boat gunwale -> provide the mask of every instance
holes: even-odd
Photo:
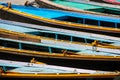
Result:
[[[55,58],[59,59],[57,58],[62,59],[67,59],[82,60],[92,60],[95,61],[96,60],[109,61],[107,60],[112,61],[120,61],[120,56],[110,56],[96,55],[73,55],[65,54],[67,55],[63,54],[58,54],[54,53],[50,54],[45,52],[41,52],[28,50],[21,50],[23,49],[19,50],[21,49],[12,48],[8,48],[1,46],[0,47],[0,51],[2,52],[14,54],[21,55],[31,56],[42,57],[51,58]]]
[[[5,77],[10,78],[43,78],[47,79],[54,78],[112,78],[116,77],[120,75],[119,73],[111,74],[78,74],[80,73],[76,74],[58,74],[60,73],[52,74],[26,74],[12,73],[2,73],[1,72],[0,77],[5,78]]]

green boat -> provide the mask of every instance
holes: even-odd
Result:
[[[109,5],[104,3],[100,3],[87,0],[81,1],[83,0],[44,0],[46,1],[42,0],[35,0],[35,1],[39,6],[40,7],[50,8],[55,9],[59,9],[63,10],[72,11],[83,13],[95,14],[100,15],[113,16],[120,17],[119,14],[120,16],[120,8],[119,10],[120,7],[118,6]]]

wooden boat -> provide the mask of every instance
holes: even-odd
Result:
[[[70,43],[64,40],[66,42],[64,42],[60,40],[56,40],[56,39],[54,40],[49,38],[45,38],[42,36],[35,36],[35,33],[32,34],[34,35],[26,34],[25,33],[25,32],[30,33],[34,32],[39,33],[39,30],[35,29],[32,29],[25,27],[25,23],[23,28],[23,25],[20,26],[19,23],[16,23],[16,25],[11,22],[6,22],[1,21],[0,28],[0,38],[1,46],[7,47],[14,48],[22,50],[22,49],[25,50],[31,50],[41,52],[39,51],[44,52],[53,53],[63,53],[61,54],[65,55],[63,51],[65,50],[69,50],[65,53],[69,54],[74,55],[84,54],[85,56],[88,55],[93,55],[93,54],[97,55],[112,56],[116,59],[117,58],[113,56],[117,56],[118,56],[118,60],[119,60],[119,48],[120,50],[119,44],[119,40],[117,41],[114,40],[116,38],[113,38],[113,41],[111,40],[100,39],[101,41],[102,42],[107,41],[107,43],[112,42],[113,44],[118,44],[118,46],[108,44],[106,45],[100,46],[102,45],[98,45],[99,52],[96,52],[92,51],[92,47],[91,44],[85,44],[81,43],[83,44],[74,41]],[[55,34],[60,34],[61,36],[65,36],[59,33],[61,32]],[[71,36],[70,33],[69,36]],[[13,24],[9,24],[11,23],[12,23]],[[46,32],[48,35],[47,31]],[[92,39],[91,37],[90,39]],[[104,42],[103,44],[105,44]],[[42,48],[43,47],[45,48]],[[3,50],[4,52],[4,49]],[[2,53],[2,50],[1,51]]]
[[[92,46],[88,45],[89,40],[90,39],[91,41],[93,36],[93,40],[94,39],[96,35],[90,36],[91,38],[88,38],[90,37],[82,33],[83,34],[81,35],[85,35],[83,38],[85,38],[86,38],[87,41],[87,44],[79,43],[81,42],[76,42],[73,40],[69,42],[65,40],[63,41],[61,37],[61,40],[59,40],[59,38],[51,39],[53,40],[49,39],[54,37],[47,36],[44,38],[42,38],[46,36],[34,36],[39,34],[35,34],[37,33],[42,33],[44,29],[44,35],[47,34],[47,35],[54,32],[55,33],[59,35],[58,37],[62,36],[62,37],[66,37],[65,33],[68,36],[73,36],[76,35],[76,37],[81,38],[77,40],[81,40],[82,38],[79,34],[81,33],[72,35],[74,34],[72,33],[76,33],[78,32],[73,32],[69,30],[65,31],[64,29],[54,28],[49,27],[45,26],[41,26],[41,29],[39,25],[36,25],[17,22],[2,20],[0,22],[1,23],[0,26],[0,46],[1,44],[0,51],[1,51],[0,58],[5,58],[3,59],[12,58],[15,56],[19,56],[16,58],[21,60],[20,56],[22,56],[26,58],[27,56],[31,57],[37,57],[41,59],[42,58],[46,58],[42,61],[53,59],[51,61],[54,62],[56,61],[57,64],[59,64],[59,61],[63,60],[66,65],[68,64],[72,67],[70,62],[73,62],[73,63],[74,65],[75,66],[80,64],[85,62],[80,62],[83,61],[88,61],[84,63],[86,63],[90,64],[94,62],[93,66],[94,65],[96,64],[100,66],[101,66],[100,69],[105,67],[110,68],[109,65],[113,65],[112,69],[117,70],[116,68],[120,68],[117,66],[120,65],[119,48],[114,46],[101,46],[97,47],[99,51],[92,51]],[[106,39],[102,39],[102,35],[97,35],[96,39],[97,39],[100,41],[108,43],[112,43],[112,45],[117,44],[115,45],[119,45],[119,38],[113,37],[103,36],[103,38],[105,37]],[[104,64],[104,67],[100,65],[101,63]],[[59,32],[59,33],[55,31],[56,30],[60,31]],[[86,67],[90,67],[92,65],[90,65]],[[12,57],[8,57],[8,55],[10,56]],[[96,68],[95,66],[92,67]],[[75,39],[74,36],[73,39]],[[67,51],[67,52],[65,51],[66,49]],[[46,61],[49,62],[51,62],[50,61]],[[39,31],[42,30],[41,32]],[[53,60],[54,58],[55,60]],[[75,61],[74,63],[73,61]],[[61,32],[62,31],[64,32]],[[26,33],[28,34],[25,34]],[[65,34],[62,34],[63,33]],[[31,34],[33,35],[30,35]],[[110,48],[112,49],[109,49]]]
[[[49,25],[47,26],[55,27],[71,29],[77,30],[81,31],[80,30],[89,32],[93,32],[98,33],[110,35],[108,34],[112,33],[112,35],[116,36],[120,34],[120,30],[119,27],[120,23],[119,18],[110,17],[102,16],[84,14],[80,13],[70,12],[56,10],[52,10],[43,8],[38,8],[25,6],[15,5],[11,5],[12,9],[11,9],[7,7],[9,5],[5,4],[1,4],[3,5],[0,5],[1,9],[0,7],[0,15],[3,15],[1,16],[0,17],[4,19],[14,20],[18,21],[31,23],[32,22],[34,24]]]
[[[74,59],[93,60],[101,60],[105,61],[103,60],[112,61],[120,61],[120,56],[118,55],[120,55],[119,51],[120,49],[115,47],[117,49],[103,48],[105,47],[99,48],[99,46],[97,50],[100,50],[98,51],[94,50],[92,46],[89,46],[85,45],[87,46],[80,44],[81,45],[73,43],[69,44],[68,42],[63,42],[57,41],[46,39],[42,39],[42,36],[39,40],[39,36],[37,42],[36,39],[38,38],[31,36],[33,38],[29,38],[31,39],[31,42],[28,37],[27,39],[28,35],[27,37],[23,37],[20,35],[22,35],[21,33],[11,32],[11,31],[9,32],[8,30],[0,29],[1,33],[0,34],[1,34],[0,41],[1,44],[0,51],[3,52],[15,54],[17,53],[21,55],[27,55],[38,56],[36,55],[43,57],[48,57],[48,56],[52,58],[63,58]],[[40,40],[41,42],[38,41]],[[26,36],[25,34],[24,36]],[[29,40],[29,42],[27,41]],[[16,36],[17,35],[19,36]]]
[[[102,69],[106,68],[104,69],[108,69],[110,70],[112,68],[112,70],[119,70],[120,61],[119,50],[113,50],[114,53],[110,52],[107,52],[107,53],[102,51],[96,52],[94,52],[90,53],[89,50],[84,50],[80,52],[80,49],[79,51],[72,48],[70,47],[72,46],[64,46],[68,44],[66,44],[62,46],[55,45],[51,45],[38,43],[29,42],[13,40],[11,39],[0,38],[0,43],[3,44],[4,44],[4,46],[0,46],[0,53],[1,51],[0,58],[8,59],[6,58],[14,58],[22,60],[25,59],[27,60],[26,56],[27,57],[35,57],[40,58],[38,59],[45,61],[46,59],[46,62],[51,62],[52,64],[56,64],[63,65],[63,61],[64,63],[64,65],[71,66],[71,67],[75,66],[76,67],[80,67],[77,65],[81,65],[83,68],[83,64],[85,67],[86,63],[88,66],[86,66],[87,68],[93,66],[92,68]],[[72,64],[74,65],[71,65],[71,63],[72,61],[73,62]],[[110,49],[106,50],[108,51],[108,50],[110,51]],[[83,48],[84,47],[80,48],[83,49]],[[97,67],[94,66],[97,65]],[[84,64],[82,63],[85,62]],[[90,65],[87,64],[92,64]],[[22,59],[21,57],[22,55]],[[111,67],[109,67],[110,65]],[[18,57],[15,57],[16,56]]]
[[[49,78],[53,79],[53,78],[55,79],[62,78],[60,79],[65,78],[87,78],[85,79],[94,78],[114,78],[118,76],[120,76],[119,72],[108,71],[94,70],[85,69],[77,68],[66,67],[53,65],[44,64],[40,62],[41,63],[36,63],[36,61],[34,60],[35,62],[22,62],[18,61],[4,60],[0,60],[0,67],[1,65],[0,76],[2,78],[30,78],[28,79],[33,78],[38,78],[51,79]]]
[[[114,4],[119,5],[120,5],[120,1],[118,0],[103,0],[103,1]]]
[[[90,14],[103,15],[109,16],[120,17],[119,14],[120,11],[119,10],[120,7],[118,6],[107,4],[103,2],[105,1],[99,0],[45,0],[47,1],[41,0],[35,0],[35,1],[39,6],[40,7],[50,8],[55,9],[59,9],[64,10],[78,12],[83,13],[87,14],[86,13]]]
[[[85,45],[91,45],[91,44],[94,40],[98,40],[101,44],[98,45],[99,47],[112,48],[112,49],[119,49],[120,47],[119,46],[120,46],[119,42],[120,42],[119,37],[105,36],[106,35],[92,34],[92,33],[87,33],[87,32],[73,31],[73,30],[59,29],[59,28],[52,28],[47,26],[39,26],[39,25],[27,24],[27,23],[20,23],[21,22],[7,21],[7,20],[2,20],[0,21],[0,31],[2,32],[0,33],[1,34],[0,37],[3,37],[3,38],[11,38],[11,39],[23,40],[23,41],[32,41],[32,42],[38,42],[38,43],[41,42],[41,38],[43,43],[53,44],[49,42],[53,42],[53,39],[55,39],[55,43],[56,41],[61,42],[62,41],[63,42],[64,39],[64,42],[66,42],[66,45],[69,40],[71,42],[71,44],[75,44],[76,43],[76,44],[80,44],[80,45],[85,44]],[[32,34],[32,35],[28,35],[28,34]],[[45,41],[46,39],[48,42]],[[33,35],[36,35],[36,36],[33,36]],[[52,41],[49,41],[49,40],[52,40]],[[44,40],[45,42],[43,42]],[[11,30],[9,31],[9,30]],[[16,31],[14,32],[14,31]],[[17,32],[19,32],[17,33]],[[25,34],[25,33],[27,33]],[[13,32],[12,32],[13,31]],[[88,34],[89,34],[89,35]],[[80,44],[81,43],[81,44]]]

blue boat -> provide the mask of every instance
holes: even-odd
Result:
[[[68,40],[69,41],[71,42],[71,48],[68,49],[72,49],[72,48],[76,50],[79,50],[80,48],[73,47],[78,45],[75,44],[81,45],[85,45],[92,46],[91,43],[95,40],[99,40],[99,42],[102,42],[100,43],[105,45],[98,45],[98,47],[109,48],[115,49],[119,49],[120,44],[118,43],[120,43],[119,38],[115,37],[101,35],[86,33],[80,32],[69,30],[61,29],[57,28],[53,28],[45,26],[41,26],[30,24],[23,23],[10,21],[2,20],[0,22],[0,29],[1,33],[0,37],[3,38],[1,37],[5,38],[9,38],[19,40],[35,42],[41,43],[40,42],[47,44],[54,44],[54,42],[59,46],[59,45],[63,46],[61,45],[65,46],[66,45],[62,45],[65,44],[66,44],[67,47],[67,44],[69,44]],[[31,35],[33,36],[28,35],[25,35],[25,33],[28,34],[33,34]],[[9,31],[15,31],[16,33],[12,32]],[[37,35],[35,36],[32,35]],[[6,31],[6,35],[5,33]],[[18,33],[16,32],[20,32]],[[63,41],[64,39],[64,43]],[[61,44],[59,44],[60,42]],[[37,29],[34,29],[35,28]],[[57,32],[58,31],[60,32]],[[18,36],[15,36],[16,35]],[[54,40],[53,39],[54,37]],[[87,50],[87,47],[86,48]]]
[[[71,12],[62,11],[58,10],[54,10],[42,8],[38,8],[25,6],[15,5],[11,5],[12,8],[8,8],[8,4],[3,3],[3,4],[0,5],[1,9],[0,7],[0,15],[3,15],[1,16],[0,16],[1,18],[6,19],[19,21],[31,23],[36,24],[45,25],[53,27],[65,28],[70,29],[79,30],[80,32],[80,30],[89,32],[93,32],[98,33],[110,35],[119,36],[120,32],[119,25],[120,27],[120,18],[109,17],[105,16],[101,16],[89,14],[86,14]]]
[[[6,60],[2,60],[1,58],[0,63],[0,75],[1,73],[0,77],[3,78],[24,78],[28,79],[26,78],[32,79],[30,78],[34,79],[32,78],[37,79],[35,78],[40,79],[64,79],[68,78],[66,79],[75,78],[83,78],[88,79],[92,77],[92,79],[101,77],[101,79],[104,78],[112,78],[116,77],[120,75],[118,72],[97,70],[84,69],[80,68],[62,67],[64,66],[49,65],[41,62],[39,62],[33,59],[31,60],[35,62],[22,62],[18,61]]]
[[[15,25],[15,22],[11,21],[8,22],[8,21],[1,20],[1,25],[0,23],[1,28],[0,30],[1,34],[0,41],[0,49],[1,53],[3,53],[0,57],[4,58],[3,57],[2,55],[6,56],[4,55],[15,55],[20,57],[20,55],[25,56],[29,56],[42,58],[53,59],[58,59],[54,61],[65,60],[64,62],[67,62],[67,60],[74,61],[79,60],[81,61],[82,60],[95,62],[98,61],[102,62],[101,61],[107,62],[106,61],[110,64],[114,63],[115,64],[114,67],[116,67],[115,65],[118,65],[120,60],[120,58],[119,49],[101,48],[98,47],[99,51],[94,51],[92,50],[92,46],[80,44],[78,43],[70,42],[55,40],[51,40],[47,38],[37,37],[39,38],[41,42],[36,42],[36,40],[32,40],[26,41],[30,38],[29,37],[33,39],[36,39],[35,35],[34,33],[34,38],[33,38],[32,34],[31,36],[24,33],[30,33],[35,32],[39,33],[41,31],[37,29],[32,29],[34,28],[38,26],[39,25],[33,25],[22,23],[18,23],[18,21]],[[112,41],[113,40],[108,40],[102,39],[100,40],[105,41],[112,42]],[[119,45],[119,41],[113,41],[113,42],[117,44]],[[4,32],[4,35],[10,34],[9,35],[8,37],[2,36]],[[20,38],[13,37],[17,34]],[[34,26],[33,28],[26,28],[29,26]],[[25,37],[26,35],[26,39],[20,35],[23,35],[23,32]],[[46,34],[48,32],[50,32],[50,30],[46,30]],[[55,30],[55,28],[52,28],[52,30]],[[59,32],[59,34],[64,35]],[[8,30],[3,30],[6,29]],[[68,34],[71,35],[73,34]],[[28,26],[26,26],[27,24]],[[46,28],[48,28],[47,26]],[[20,59],[22,59],[21,57]],[[76,61],[78,62],[80,61]],[[23,24],[25,25],[22,25]],[[45,26],[44,27],[45,29]]]
[[[63,29],[48,27],[50,26],[42,26],[30,24],[17,22],[5,20],[0,20],[0,28],[13,31],[17,32],[30,34],[39,36],[41,36],[37,38],[36,36],[36,39],[38,40],[33,40],[37,42],[37,41],[40,42],[40,39],[41,37],[52,38],[56,40],[61,40],[73,42],[78,42],[87,44],[91,44],[94,40],[97,40],[104,44],[111,46],[113,45],[114,47],[116,46],[120,46],[119,43],[120,42],[119,37],[115,37],[104,35],[96,34],[85,32],[76,31],[72,30]],[[32,39],[28,39],[31,40],[32,42]],[[3,37],[5,37],[4,35]],[[30,38],[29,36],[28,38]],[[2,37],[2,34],[1,35]]]
[[[100,59],[101,60],[105,60],[105,58],[102,58],[103,56],[107,58],[106,59],[112,60],[112,62],[114,58],[115,62],[117,60],[118,62],[120,58],[119,54],[120,56],[119,51],[119,49],[113,49],[101,47],[96,47],[99,49],[97,49],[98,51],[93,50],[92,47],[93,46],[82,44],[77,43],[72,43],[60,41],[51,40],[47,38],[48,39],[45,39],[41,37],[41,42],[35,42],[35,40],[30,41],[30,40],[28,41],[26,40],[30,38],[24,38],[23,36],[21,40],[20,32],[17,39],[14,32],[12,32],[12,36],[10,32],[6,30],[0,29],[1,33],[0,34],[3,36],[0,36],[1,49],[1,53],[3,51],[4,53],[4,51],[8,52],[12,52],[11,53],[15,51],[15,52],[21,51],[20,52],[24,51],[23,52],[25,53],[21,55],[27,54],[29,55],[33,54],[34,57],[35,54],[39,54],[39,56],[51,56],[51,57],[55,55],[59,57],[68,57],[68,58],[71,56],[65,56],[68,55],[77,55],[76,57],[76,59],[80,59],[78,58],[77,57],[83,55],[81,56],[88,57],[88,55],[90,60],[91,56],[89,55],[93,55],[95,56],[93,57],[97,59],[93,59],[94,60],[98,59],[97,58],[97,55],[98,57],[99,55],[98,60]],[[4,38],[3,34],[5,34],[5,36],[8,34],[9,34],[8,37],[5,37]],[[32,52],[30,51],[37,51],[36,53]],[[8,48],[10,48],[10,50],[5,50]],[[109,59],[110,55],[112,57]],[[23,38],[25,40],[22,40]],[[6,31],[7,33],[4,32]],[[58,55],[60,54],[61,56]],[[16,34],[18,34],[17,32]],[[24,36],[26,36],[25,34]],[[15,36],[15,40],[14,38]],[[88,59],[87,57],[86,59]],[[5,48],[2,48],[3,47]],[[14,49],[15,47],[15,50]]]

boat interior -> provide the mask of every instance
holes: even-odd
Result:
[[[50,54],[53,53],[62,54],[60,53],[64,54],[64,52],[68,54],[74,54],[74,55],[78,54],[82,54],[86,55],[84,54],[90,55],[94,54],[95,55],[99,55],[114,56],[112,55],[117,56],[119,56],[119,52],[118,51],[120,50],[110,50],[109,48],[109,52],[107,49],[101,49],[101,50],[96,52],[95,50],[95,53],[92,49],[92,47],[90,47],[72,44],[73,45],[67,44],[69,45],[63,45],[66,43],[62,42],[64,43],[60,42],[62,43],[53,44],[56,42],[50,42],[52,41],[48,42],[47,40],[47,44],[45,43],[41,43],[29,42],[16,40],[4,38],[0,38],[0,43],[1,49],[4,49],[4,47],[7,48],[11,48],[21,50],[37,51],[40,52],[45,53],[43,52],[47,53],[46,52]]]
[[[64,74],[73,74],[77,73],[82,74],[99,74],[97,73],[101,74],[105,73],[108,74],[106,73],[110,74],[117,73],[117,72],[108,71],[100,70],[93,70],[87,69],[77,68],[67,67],[61,66],[51,65],[39,62],[37,65],[37,63],[27,62],[18,61],[6,60],[1,59],[0,62],[1,60],[0,65],[0,69],[1,67],[5,74],[6,73],[14,73],[12,74],[17,73],[23,73],[21,74],[26,73],[32,74],[33,73],[37,75],[37,73],[40,74],[61,74],[59,73]]]

